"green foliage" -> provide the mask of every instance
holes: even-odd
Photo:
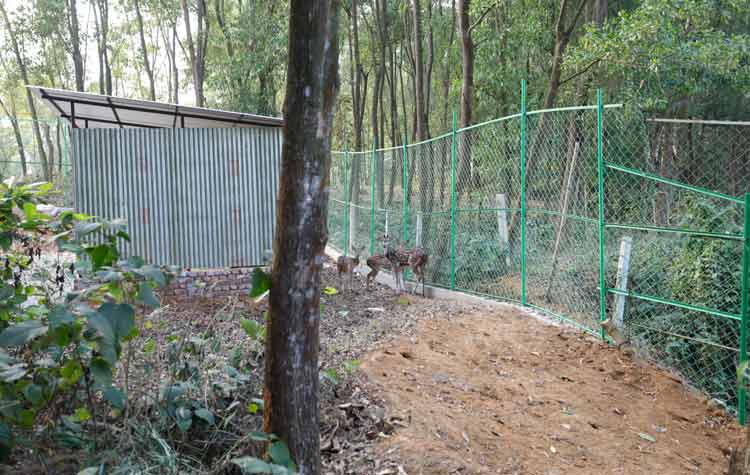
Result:
[[[154,293],[143,292],[144,286],[167,283],[169,273],[135,259],[121,260],[117,244],[120,239],[129,239],[122,222],[95,221],[92,217],[67,211],[54,218],[36,210],[51,187],[46,184],[19,185],[10,180],[0,185],[0,238],[5,264],[1,270],[0,293],[3,297],[0,312],[0,395],[3,403],[0,407],[0,455],[9,456],[14,444],[25,439],[15,434],[34,428],[39,417],[53,402],[58,410],[67,406],[61,402],[66,400],[75,408],[68,415],[46,422],[63,445],[79,447],[87,437],[84,427],[102,418],[99,406],[93,398],[97,393],[116,410],[124,410],[128,399],[121,389],[113,385],[113,375],[125,342],[137,332],[135,303],[158,306]],[[56,269],[45,269],[41,260],[43,245],[55,242],[60,251],[71,252],[80,259],[65,271],[59,263]],[[65,283],[74,280],[73,269],[81,276],[78,291],[67,291]],[[46,286],[46,280],[56,282],[53,290]]]
[[[644,292],[680,302],[714,309],[738,315],[740,308],[741,241],[699,238],[666,238],[638,242],[639,249],[645,250],[638,253],[631,266],[631,285],[654,289]],[[734,320],[632,299],[629,304],[628,322],[635,338],[655,352],[660,361],[679,370],[712,396],[736,404],[734,389],[736,376],[732,355],[725,348],[738,348],[739,324]],[[730,205],[720,207],[708,200],[695,198],[686,200],[681,206],[681,220],[676,225],[685,228],[716,232],[741,233],[740,223],[741,217],[736,206]]]
[[[601,29],[591,26],[568,57],[567,68],[580,71],[593,62],[598,63],[599,81],[615,80],[623,84],[624,96],[651,111],[690,114],[716,113],[725,118],[736,115],[739,119],[746,108],[747,98],[744,93],[750,85],[750,42],[746,2],[735,0],[716,2],[709,0],[644,0],[632,11],[622,10]]]
[[[251,285],[250,297],[255,298],[260,296],[266,292],[270,290],[271,284],[271,276],[265,271],[260,268],[253,269]]]

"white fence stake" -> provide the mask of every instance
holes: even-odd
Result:
[[[498,228],[500,249],[505,252],[505,258],[506,266],[510,267],[510,251],[509,246],[508,225],[507,210],[507,199],[506,194],[500,193],[496,195],[496,205],[499,210],[497,213],[497,224]]]
[[[349,241],[347,244],[347,250],[346,255],[351,255],[352,251],[354,247],[358,246],[356,233],[357,231],[357,219],[358,211],[356,205],[350,205],[349,216]]]
[[[416,246],[421,247],[422,243],[423,220],[423,216],[421,213],[417,214],[416,227],[416,237],[415,235]]]
[[[629,267],[632,247],[632,237],[628,236],[624,236],[621,241],[618,260],[618,264],[616,280],[616,288],[621,291],[627,292]],[[615,295],[615,310],[613,323],[618,328],[622,328],[624,324],[624,313],[626,296],[622,295]]]

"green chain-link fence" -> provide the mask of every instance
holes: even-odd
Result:
[[[5,179],[12,176],[33,181],[50,181],[56,184],[54,189],[58,195],[53,198],[57,204],[69,206],[73,204],[72,170],[70,155],[70,142],[68,125],[63,121],[54,119],[40,119],[36,121],[29,118],[0,118],[0,179]],[[34,126],[38,126],[41,144],[38,139]]]
[[[745,394],[736,387],[736,367],[747,358],[749,212],[745,193],[750,187],[750,124],[644,119],[639,112],[617,105],[597,105],[527,112],[523,98],[521,113],[465,128],[419,143],[381,150],[333,153],[328,225],[330,245],[348,254],[363,246],[365,256],[382,252],[382,235],[410,246],[421,245],[429,254],[427,284],[522,304],[564,320],[592,334],[602,336],[601,321],[608,318],[623,329],[635,346],[659,363],[673,368],[694,386],[738,411],[740,420],[745,421]]]

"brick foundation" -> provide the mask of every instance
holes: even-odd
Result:
[[[252,276],[253,268],[232,268],[230,269],[207,269],[182,271],[166,288],[160,289],[159,294],[163,296],[204,296],[209,297],[225,295],[248,294],[252,285]]]

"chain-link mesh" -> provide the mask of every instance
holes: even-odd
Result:
[[[564,319],[591,333],[600,334],[602,317],[612,319],[638,348],[660,363],[672,368],[710,396],[737,405],[736,370],[740,356],[744,204],[738,196],[750,188],[750,127],[723,123],[645,120],[639,111],[613,106],[603,107],[601,131],[598,126],[598,108],[589,106],[527,113],[524,135],[521,114],[463,129],[422,143],[369,152],[334,154],[328,222],[332,245],[344,249],[347,234],[351,247],[369,245],[369,251],[382,252],[381,239],[384,234],[409,246],[420,245],[430,254],[426,283],[528,305]],[[601,313],[600,272],[604,269],[604,309]],[[604,214],[599,214],[600,157]],[[525,147],[525,177],[521,168],[522,143]],[[600,228],[603,234],[604,257],[600,262]],[[602,156],[598,154],[600,132]]]
[[[32,181],[48,180],[55,183],[53,200],[56,204],[69,206],[73,205],[72,168],[69,152],[70,148],[69,130],[63,121],[51,120],[39,120],[35,122],[30,119],[13,117],[0,120],[0,179],[25,176]],[[37,140],[37,136],[34,130],[35,123],[39,128],[39,133],[42,138],[41,145]],[[45,174],[45,164],[47,169]]]

